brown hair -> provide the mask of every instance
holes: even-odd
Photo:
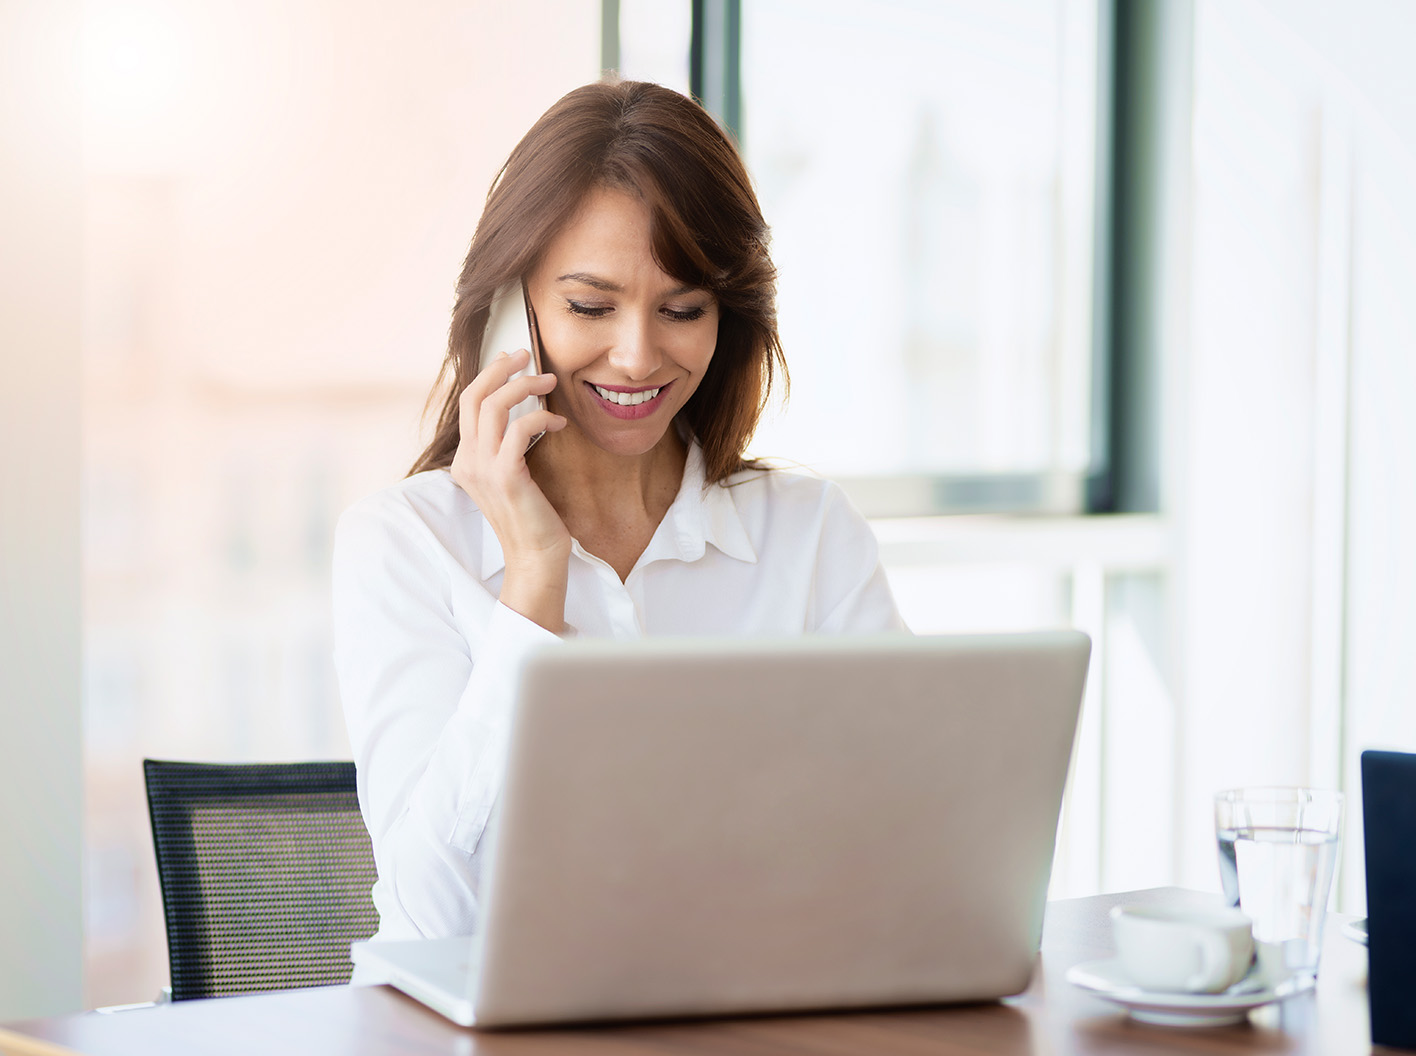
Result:
[[[655,84],[628,81],[590,84],[570,92],[551,107],[519,142],[494,180],[457,283],[446,358],[428,400],[428,409],[442,401],[435,435],[409,473],[450,466],[459,441],[459,396],[476,374],[481,341],[497,289],[531,272],[542,252],[596,186],[624,190],[646,201],[651,213],[651,251],[661,269],[676,280],[712,292],[721,309],[717,345],[704,379],[678,415],[704,449],[706,480],[716,482],[745,467],[744,450],[766,406],[775,372],[788,381],[776,323],[775,270],[768,253],[769,232],[743,163],[730,140],[700,105],[678,93]]]

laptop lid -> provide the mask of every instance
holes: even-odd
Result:
[[[1062,795],[1085,677],[1090,642],[1077,631],[1019,635],[569,642],[531,657],[524,670],[503,791],[490,836],[478,970],[469,982],[479,1026],[976,1000],[1016,993],[1028,985],[1036,953]]]

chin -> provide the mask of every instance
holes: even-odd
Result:
[[[667,433],[667,429],[626,429],[586,435],[595,446],[608,453],[623,457],[633,457],[645,455],[652,451],[661,444]]]

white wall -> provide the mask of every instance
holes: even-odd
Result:
[[[1416,284],[1416,199],[1416,80],[1404,42],[1416,39],[1416,7],[1368,5],[1375,10],[1360,32],[1336,12],[1307,9],[1302,16],[1305,38],[1315,40],[1349,78],[1341,102],[1352,129],[1352,237],[1350,251],[1350,369],[1347,451],[1349,500],[1343,557],[1347,570],[1342,683],[1342,779],[1349,798],[1344,873],[1344,902],[1356,912],[1364,906],[1365,884],[1362,866],[1359,755],[1367,747],[1416,752],[1416,412]]]
[[[1186,390],[1173,428],[1184,457],[1183,500],[1175,509],[1183,566],[1178,576],[1185,714],[1180,784],[1181,883],[1214,886],[1211,795],[1228,784],[1276,783],[1342,787],[1350,796],[1339,908],[1363,911],[1358,755],[1365,746],[1416,750],[1416,551],[1416,415],[1416,315],[1411,294],[1416,262],[1416,83],[1406,47],[1416,30],[1416,7],[1370,0],[1334,6],[1314,0],[1205,0],[1197,5],[1192,342],[1179,374]]]
[[[79,109],[75,71],[77,0],[3,0],[0,4],[0,1020],[72,1011],[81,1005],[80,802],[80,636],[78,536],[79,448],[79,327],[77,286],[80,272]]]

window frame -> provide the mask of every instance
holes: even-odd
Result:
[[[1083,471],[988,474],[876,474],[838,479],[866,517],[917,517],[947,514],[1014,514],[1061,515],[1158,512],[1161,502],[1157,285],[1160,248],[1156,222],[1161,138],[1154,130],[1165,102],[1168,72],[1158,58],[1164,55],[1164,18],[1143,0],[1098,0],[1091,299],[1090,465]],[[690,85],[692,93],[739,143],[742,131],[741,0],[691,0]],[[606,43],[602,49],[607,70],[618,66],[619,0],[602,0]]]

